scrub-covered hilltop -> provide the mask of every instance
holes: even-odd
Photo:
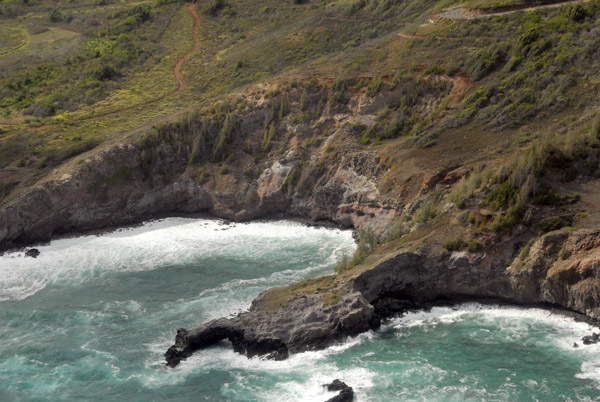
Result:
[[[486,6],[485,18],[444,18],[445,10],[478,5],[446,1],[337,1],[284,2],[231,0],[197,3],[192,10],[182,3],[148,2],[149,17],[126,34],[109,34],[111,17],[80,37],[82,52],[98,40],[116,49],[128,34],[141,39],[152,25],[165,28],[160,40],[178,45],[150,50],[147,61],[108,81],[96,102],[57,106],[51,115],[34,119],[26,116],[33,104],[6,108],[0,141],[3,169],[0,173],[0,240],[3,248],[46,240],[59,233],[121,225],[167,214],[202,212],[240,221],[274,215],[331,221],[356,228],[361,237],[356,254],[340,261],[333,276],[270,291],[258,297],[249,313],[180,334],[172,355],[179,359],[203,344],[194,337],[230,338],[237,350],[250,354],[274,352],[278,355],[324,345],[339,337],[377,326],[381,318],[421,303],[486,297],[520,303],[546,303],[567,308],[597,319],[600,285],[597,267],[598,190],[600,115],[598,107],[599,1],[579,2],[522,12],[501,8],[498,16]],[[42,1],[17,18],[2,16],[17,26],[45,14]],[[112,10],[110,16],[135,13],[129,4],[90,4],[90,10]],[[59,69],[84,69],[88,60],[74,48],[82,61],[51,60],[46,63]],[[30,56],[16,38],[9,58]],[[181,90],[173,70],[178,64],[186,86]],[[37,67],[7,73],[31,76]],[[171,11],[171,23],[160,22]],[[53,86],[40,86],[37,96]],[[198,28],[198,44],[194,40],[194,25]],[[66,31],[75,18],[60,27]],[[27,86],[39,87],[30,77]]]

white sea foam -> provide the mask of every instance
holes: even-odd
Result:
[[[147,345],[151,352],[152,358],[146,361],[146,373],[136,378],[147,388],[159,388],[166,385],[185,383],[189,377],[211,370],[224,370],[237,376],[236,384],[227,384],[222,391],[234,400],[237,393],[245,395],[254,394],[256,400],[275,401],[324,401],[334,396],[337,392],[329,392],[322,386],[337,378],[342,378],[351,385],[359,398],[356,400],[366,400],[367,391],[374,386],[375,372],[359,367],[340,369],[328,359],[333,355],[341,353],[350,348],[373,338],[373,333],[366,333],[320,351],[312,351],[293,355],[281,362],[257,357],[250,359],[234,352],[229,345],[213,347],[193,355],[175,369],[165,369],[162,356],[170,340],[165,338],[155,343]],[[255,387],[253,383],[262,376],[267,377],[281,377],[276,385],[267,389]]]
[[[434,329],[438,326],[462,322],[468,319],[485,324],[499,325],[502,329],[511,330],[507,340],[511,341],[527,339],[530,326],[535,324],[548,326],[547,338],[552,344],[568,353],[576,355],[582,360],[581,373],[577,374],[577,378],[594,380],[600,388],[600,344],[582,346],[581,337],[592,334],[592,331],[599,332],[599,328],[586,323],[577,321],[570,317],[553,313],[547,310],[536,308],[524,308],[508,306],[493,306],[474,303],[466,303],[452,307],[435,307],[428,311],[411,312],[394,320],[384,328],[389,329],[396,329],[416,327],[422,327]],[[575,348],[573,343],[579,343],[579,347]]]
[[[352,245],[351,233],[347,231],[309,227],[293,222],[286,221],[228,225],[215,220],[204,220],[180,218],[173,218],[148,223],[139,227],[124,229],[99,236],[86,236],[78,238],[57,240],[48,245],[38,247],[41,253],[37,259],[23,257],[23,253],[10,253],[0,256],[0,300],[21,300],[38,292],[51,283],[68,282],[76,284],[113,272],[145,271],[180,264],[189,264],[201,259],[223,256],[227,250],[227,257],[234,261],[243,261],[248,258],[260,259],[269,250],[268,243],[291,244],[310,241],[326,247],[327,243]],[[290,274],[282,271],[281,276]]]
[[[499,319],[507,319],[508,325],[518,325],[521,323],[534,322],[547,323],[555,327],[565,328],[578,333],[582,333],[593,330],[597,328],[583,322],[579,322],[569,317],[553,313],[547,310],[536,308],[524,308],[511,306],[489,305],[484,305],[476,303],[465,303],[451,307],[435,307],[428,311],[424,311],[410,312],[401,317],[395,319],[388,325],[396,328],[418,326],[435,326],[441,324],[447,324],[464,321],[467,318],[471,318],[475,317],[483,322],[497,323]]]

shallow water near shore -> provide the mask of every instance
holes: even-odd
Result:
[[[35,260],[17,252],[0,256],[0,401],[118,400],[141,401],[155,400],[260,401],[323,401],[336,394],[326,392],[321,385],[338,377],[354,388],[360,401],[565,401],[592,401],[600,399],[600,345],[573,347],[573,343],[591,332],[591,326],[542,310],[465,304],[453,308],[436,306],[430,312],[412,313],[387,323],[380,331],[367,333],[322,351],[298,354],[283,362],[249,359],[233,353],[227,341],[195,355],[173,370],[164,366],[163,353],[172,344],[176,329],[245,310],[260,291],[332,272],[336,259],[355,250],[351,232],[305,226],[291,222],[262,222],[228,225],[212,220],[173,218],[107,234],[55,241],[39,248],[42,254]]]

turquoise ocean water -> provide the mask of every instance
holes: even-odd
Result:
[[[322,351],[299,354],[281,362],[250,359],[234,354],[226,342],[193,356],[174,370],[164,367],[163,352],[172,344],[176,327],[188,328],[211,319],[234,314],[247,308],[254,297],[264,289],[330,273],[338,257],[355,249],[350,231],[307,227],[291,222],[278,222],[226,225],[210,220],[172,218],[104,235],[61,240],[39,248],[42,254],[36,259],[26,258],[20,253],[0,255],[0,401],[323,401],[334,395],[325,391],[321,385],[338,377],[354,388],[360,401],[600,401],[600,345],[576,348],[571,345],[592,330],[590,326],[542,310],[484,306],[474,304],[410,314],[386,324],[381,331],[361,335]]]

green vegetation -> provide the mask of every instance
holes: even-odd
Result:
[[[416,211],[413,217],[413,222],[419,224],[423,224],[432,219],[436,217],[438,214],[437,202],[434,200],[428,200],[422,204],[420,208]]]
[[[378,189],[388,202],[419,202],[417,211],[394,231],[398,237],[416,238],[454,220],[455,209],[446,207],[446,201],[465,211],[459,218],[468,239],[485,231],[481,241],[520,222],[547,232],[571,225],[569,211],[556,218],[577,197],[559,194],[558,180],[568,182],[582,176],[600,178],[600,118],[596,98],[600,85],[596,66],[600,47],[600,1],[594,0],[578,5],[481,19],[427,22],[437,11],[460,4],[485,8],[512,7],[526,0],[421,1],[373,0],[334,1],[216,0],[198,3],[200,47],[193,54],[193,19],[184,1],[161,0],[129,2],[119,0],[99,1],[0,1],[2,59],[0,63],[0,168],[10,168],[10,179],[0,184],[0,198],[4,199],[25,183],[33,183],[62,162],[84,163],[80,155],[107,141],[138,146],[133,156],[140,169],[119,171],[98,179],[90,189],[93,193],[144,175],[149,184],[172,180],[180,172],[201,186],[213,180],[258,179],[266,159],[283,154],[296,163],[281,186],[282,193],[310,198],[310,179],[319,180],[331,171],[328,164],[349,149],[377,156],[390,171],[370,172],[368,163],[355,166],[383,179]],[[450,188],[444,181],[426,189],[417,172],[403,171],[405,160],[433,174],[451,167],[477,167]],[[335,271],[341,273],[362,263],[378,244],[374,234],[361,231],[357,253],[340,261]],[[482,243],[455,237],[443,243],[447,250],[483,251]],[[475,231],[477,205],[494,210],[495,218]],[[178,61],[185,82],[180,91],[173,70]],[[534,215],[542,206],[554,213]],[[330,293],[327,300],[332,301],[340,296]]]
[[[491,205],[495,209],[505,209],[513,206],[517,204],[518,197],[520,190],[510,184],[508,180],[497,186],[486,198],[484,205],[487,204]]]
[[[510,9],[514,7],[527,6],[534,6],[536,5],[549,4],[557,1],[555,0],[469,0],[465,2],[465,6],[475,9],[491,10],[495,10]]]
[[[560,252],[560,256],[561,260],[565,260],[569,258],[572,254],[572,252],[565,246],[564,245]]]
[[[175,6],[161,5],[107,6],[97,8],[91,4],[82,4],[83,9],[64,11],[54,7],[45,23],[43,19],[45,1],[39,3],[40,13],[30,17],[31,22],[39,25],[41,29],[55,34],[48,38],[48,42],[58,40],[62,42],[61,53],[49,53],[50,48],[40,46],[36,59],[30,60],[19,52],[0,62],[3,72],[0,76],[0,104],[6,117],[24,114],[43,118],[70,111],[74,111],[83,106],[97,102],[106,97],[109,93],[118,89],[138,72],[143,70],[145,65],[158,63],[163,51],[157,44],[164,29],[176,11]],[[33,33],[31,47],[45,33]],[[19,68],[16,63],[24,63],[26,68]],[[60,36],[61,31],[70,34]]]
[[[535,242],[534,238],[533,240],[532,238],[525,246],[522,250],[519,256],[520,260],[523,261],[528,258],[532,246]]]
[[[464,225],[469,225],[467,224],[474,225],[476,222],[476,215],[474,211],[465,211],[465,212],[461,214],[459,218],[459,222]]]
[[[462,250],[468,246],[466,242],[459,236],[452,238],[445,241],[443,245],[444,249],[451,252],[458,251]]]
[[[484,246],[478,241],[475,239],[474,239],[470,241],[467,247],[467,251],[470,253],[474,253],[483,251],[484,250]]]
[[[364,261],[378,246],[378,240],[374,231],[368,227],[361,227],[359,230],[359,240],[357,248],[352,257],[345,255],[342,258],[335,266],[334,270],[338,275],[345,271],[350,270]]]
[[[596,24],[599,8],[595,0],[586,5],[577,5],[545,10],[538,13],[524,13],[493,18],[485,21],[475,20],[471,23],[457,25],[457,34],[470,35],[486,26],[486,35],[494,38],[488,45],[480,48],[468,59],[466,66],[473,77],[479,80],[489,77],[483,87],[472,94],[461,106],[463,122],[472,119],[484,122],[492,127],[505,128],[516,127],[534,116],[544,116],[565,108],[578,95],[571,89],[579,82],[591,78],[592,58],[588,57],[599,49],[598,41],[586,33]]]
[[[275,122],[271,122],[269,127],[267,131],[266,131],[262,142],[262,146],[264,151],[267,152],[270,150],[271,146],[271,142],[274,138],[276,134],[276,131]]]
[[[96,181],[89,189],[90,192],[96,192],[106,186],[113,186],[124,182],[128,182],[131,178],[133,173],[132,173],[131,169],[126,168],[122,168],[117,171],[111,176],[98,178]]]
[[[465,207],[466,201],[474,196],[474,192],[482,186],[483,182],[483,176],[481,171],[478,170],[473,172],[467,177],[463,177],[453,188],[448,197],[448,200],[453,203],[456,207],[461,209]]]
[[[365,145],[373,142],[378,143],[382,141],[418,133],[419,129],[432,121],[432,116],[425,112],[424,102],[429,101],[432,97],[441,103],[450,90],[448,82],[402,76],[395,76],[391,81],[389,87],[394,89],[394,95],[389,101],[387,108],[377,116],[375,124],[369,127],[365,127],[358,135],[358,142]],[[383,84],[381,79],[375,79],[369,85],[369,95],[373,88],[377,89],[372,95],[379,91]],[[361,86],[360,81],[356,86]]]
[[[282,183],[281,191],[284,193],[288,193],[293,187],[296,184],[300,177],[300,173],[298,169],[294,167],[287,176],[283,184]]]
[[[208,180],[208,174],[205,168],[203,167],[199,167],[196,174],[196,182],[198,185],[202,185],[206,183]]]
[[[540,222],[539,226],[542,231],[546,233],[564,228],[571,227],[572,223],[568,220],[564,218],[560,217],[555,217],[541,222]]]

